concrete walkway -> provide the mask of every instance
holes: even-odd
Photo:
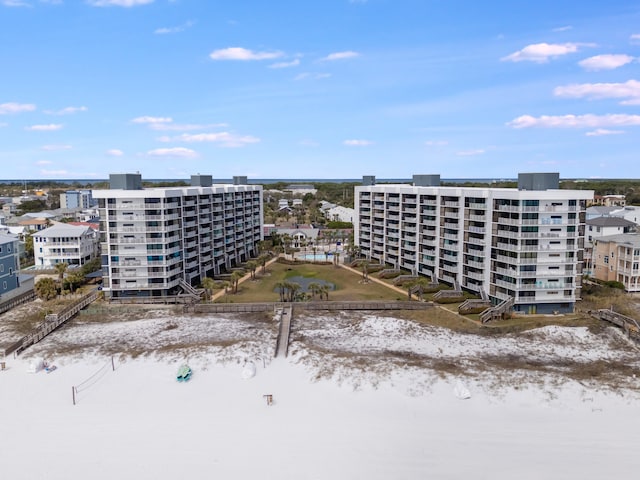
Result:
[[[226,294],[224,287],[222,290],[216,293],[211,297],[211,301],[214,301],[222,297]],[[239,279],[238,284],[242,283],[247,280],[251,279],[251,271]],[[279,256],[275,256],[266,263],[265,269],[272,264],[278,260]],[[262,267],[259,266],[256,272],[261,271]]]
[[[401,288],[383,281],[380,279],[373,277],[370,274],[367,279],[371,282],[377,283],[397,292],[403,295],[403,296],[407,296],[407,291]],[[339,266],[356,274],[362,276],[362,272],[359,270],[353,268],[342,263],[340,263]]]

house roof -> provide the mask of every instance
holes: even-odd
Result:
[[[586,224],[589,225],[603,227],[632,227],[637,225],[633,222],[625,219],[621,217],[614,217],[604,216],[586,220]]]
[[[24,220],[23,220],[19,222],[19,225],[25,225],[23,226],[32,225],[40,225],[45,224],[49,221],[48,219],[40,218],[32,218]]]
[[[60,223],[54,225],[39,232],[33,236],[38,237],[43,237],[47,238],[67,236],[68,237],[79,237],[89,231],[92,231],[92,227],[71,225],[69,224]]]
[[[39,212],[32,212],[26,213],[20,217],[25,219],[29,218],[37,219],[50,218],[48,219],[53,218],[57,215],[56,214],[50,211],[43,211]]]
[[[615,235],[611,235],[598,238],[593,241],[600,243],[607,243],[612,242],[617,244],[626,245],[633,248],[640,248],[640,235],[636,234],[619,234]]]
[[[0,234],[0,244],[5,244],[15,242],[19,240],[15,237],[1,233]]]
[[[80,226],[87,227],[91,228],[95,230],[99,230],[99,224],[95,222],[68,222],[67,225]]]

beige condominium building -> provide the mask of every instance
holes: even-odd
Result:
[[[103,282],[103,291],[111,299],[138,297],[164,297],[193,292],[193,286],[200,285],[204,278],[226,271],[257,254],[258,242],[263,239],[262,226],[263,210],[261,185],[247,185],[246,177],[234,177],[234,184],[213,184],[211,175],[195,175],[191,177],[191,187],[143,188],[140,174],[111,174],[110,189],[93,191],[93,197],[99,201]]]
[[[594,245],[592,258],[593,266],[593,274],[595,278],[605,281],[616,281],[622,283],[626,291],[631,292],[640,292],[640,235],[636,234],[618,234],[598,238],[594,240]]]
[[[437,280],[491,299],[495,304],[513,298],[515,310],[524,313],[571,312],[581,292],[586,205],[593,197],[593,191],[559,189],[559,173],[527,173],[518,175],[518,188],[472,188],[440,185],[440,175],[414,175],[412,184],[376,184],[373,176],[363,176],[363,186],[355,188],[355,243],[366,258]]]

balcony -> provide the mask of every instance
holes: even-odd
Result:
[[[468,272],[464,274],[466,276],[473,279],[477,280],[482,281],[484,280],[484,276],[482,273],[474,272]]]

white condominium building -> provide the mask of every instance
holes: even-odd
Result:
[[[127,297],[164,297],[190,291],[191,286],[199,285],[204,278],[225,271],[257,254],[258,242],[263,239],[262,226],[263,211],[262,198],[262,186],[246,184],[246,177],[236,177],[233,184],[213,184],[210,175],[196,175],[191,177],[191,187],[153,188],[143,189],[140,174],[116,174],[110,176],[110,190],[93,190],[93,195],[99,203],[102,242],[103,290],[112,299]]]
[[[355,242],[365,257],[459,287],[483,296],[488,295],[494,304],[513,297],[515,311],[527,313],[571,312],[580,294],[581,287],[586,205],[593,197],[593,191],[559,190],[559,174],[518,174],[518,188],[470,188],[440,186],[440,175],[415,175],[413,184],[393,184],[375,185],[375,176],[363,177],[363,186],[355,188],[355,207],[357,218],[354,224]]]

